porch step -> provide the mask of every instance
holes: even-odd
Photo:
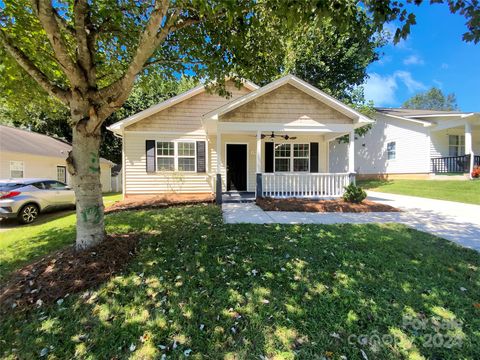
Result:
[[[251,203],[255,201],[255,193],[253,192],[226,192],[222,194],[222,202],[225,203]]]

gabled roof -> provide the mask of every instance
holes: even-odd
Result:
[[[18,128],[2,125],[0,125],[0,153],[6,152],[19,153],[23,153],[41,156],[53,157],[66,159],[72,147],[68,142],[49,136],[42,134]],[[111,161],[101,158],[101,162],[113,165]]]
[[[302,80],[293,75],[289,74],[266,85],[250,93],[236,99],[202,116],[205,120],[209,119],[213,120],[217,119],[222,115],[232,111],[237,108],[250,102],[284,85],[289,84],[322,102],[353,120],[360,123],[372,123],[373,121],[340,101],[332,97],[324,92]]]
[[[192,89],[182,93],[163,102],[155,105],[118,122],[115,123],[108,127],[107,129],[115,133],[120,134],[122,133],[124,128],[133,124],[156,113],[166,109],[186,100],[194,96],[206,91],[206,84],[202,84]],[[241,79],[243,85],[248,89],[253,91],[259,88],[259,86],[250,81],[243,79]],[[228,78],[225,80],[228,81]]]
[[[431,126],[435,126],[439,122],[436,120],[442,120],[455,118],[462,119],[467,118],[473,116],[480,116],[480,113],[470,113],[455,111],[426,110],[418,109],[390,108],[376,108],[377,113],[382,114],[388,117],[416,123],[421,124],[426,127]]]

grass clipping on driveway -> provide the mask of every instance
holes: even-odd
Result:
[[[319,200],[297,199],[293,198],[285,199],[261,198],[256,200],[257,205],[265,211],[285,211],[308,212],[351,212],[355,213],[368,212],[398,212],[399,210],[391,206],[377,203],[367,200],[363,200],[362,203],[357,204],[347,202],[342,199],[324,200]]]
[[[121,212],[107,215],[105,219],[108,233],[142,233],[136,255],[124,269],[90,292],[89,296],[71,295],[60,304],[45,305],[27,312],[12,312],[0,318],[0,358],[13,359],[59,358],[100,359],[161,359],[163,355],[170,359],[197,359],[358,359],[362,360],[419,359],[479,359],[480,341],[480,255],[433,236],[397,224],[335,225],[286,225],[224,224],[219,207],[202,205],[158,210]],[[460,321],[460,327],[450,329],[441,327],[449,321]],[[378,343],[376,339],[384,335],[394,338],[396,342]],[[427,326],[419,328],[405,323],[406,318]],[[457,343],[448,339],[460,339]]]
[[[72,246],[55,252],[13,273],[4,286],[0,286],[0,312],[6,312],[15,309],[21,310],[53,303],[60,300],[60,303],[67,296],[96,287],[124,268],[135,253],[137,239],[136,235],[118,235],[116,236],[108,236],[104,242],[88,250],[78,251]]]

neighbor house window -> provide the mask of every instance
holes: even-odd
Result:
[[[388,142],[387,145],[387,158],[388,160],[392,160],[396,159],[396,142]]]
[[[162,141],[157,141],[157,171],[179,171],[192,172],[196,171],[196,142],[172,141],[168,142]]]
[[[24,165],[23,161],[10,161],[10,177],[13,178],[23,178],[24,176]]]
[[[462,135],[449,135],[449,156],[460,156],[465,155],[465,137]]]
[[[288,172],[292,171],[297,172],[305,172],[309,171],[309,144],[275,144],[275,172]]]
[[[66,167],[64,166],[57,166],[57,180],[62,182],[65,183],[66,183]]]

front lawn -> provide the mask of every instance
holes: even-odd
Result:
[[[70,243],[75,235],[75,225],[76,217],[73,210],[70,212],[64,212],[48,214],[49,221],[41,221],[28,225],[19,225],[17,228],[0,232],[0,280],[11,271],[16,268],[63,246]],[[117,201],[121,200],[122,195],[119,193],[106,193],[103,197],[105,207],[109,207]]]
[[[430,180],[392,180],[388,181],[372,180],[367,180],[363,181],[358,181],[358,185],[366,189],[374,191],[397,194],[414,196],[467,203],[480,205],[480,181]]]
[[[444,240],[397,225],[225,225],[217,206],[202,205],[158,210],[113,213],[106,216],[107,230],[111,233],[143,233],[138,254],[124,272],[94,291],[79,295],[72,295],[52,306],[42,306],[27,313],[10,313],[0,319],[0,357],[6,359],[47,357],[56,358],[125,358],[140,359],[161,358],[163,353],[169,358],[213,359],[433,359],[471,359],[480,357],[480,254],[461,248]],[[48,241],[65,229],[73,235],[72,227],[64,221],[36,236]]]

